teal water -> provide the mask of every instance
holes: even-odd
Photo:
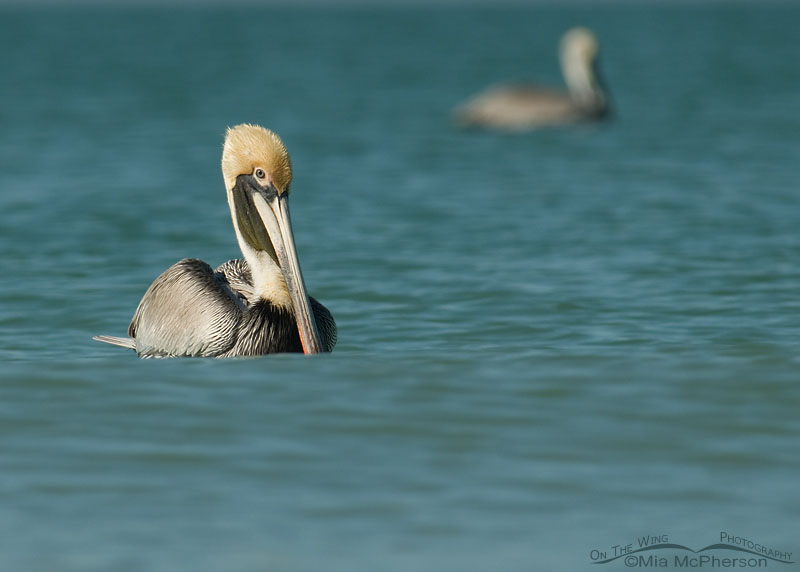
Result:
[[[799,475],[800,223],[797,175],[800,162],[800,6],[789,4],[483,8],[65,8],[0,10],[0,206],[2,220],[0,310],[0,570],[623,570],[623,560],[593,566],[591,553],[661,534],[696,550],[719,541],[722,530],[780,550],[799,553],[797,484]],[[218,165],[225,126],[247,121],[280,132],[295,161],[292,212],[299,253],[309,291],[332,310],[340,331],[334,354],[311,358],[284,355],[242,360],[139,360],[131,353],[91,341],[96,333],[122,335],[144,290],[161,271],[181,257],[199,257],[215,265],[238,255]],[[609,124],[511,135],[454,129],[449,109],[494,81],[530,78],[557,85],[556,44],[563,30],[578,23],[595,29],[616,114]]]

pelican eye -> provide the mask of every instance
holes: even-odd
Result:
[[[260,168],[256,168],[254,173],[256,177],[257,178],[262,180],[266,178],[266,174],[264,170]]]

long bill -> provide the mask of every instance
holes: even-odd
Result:
[[[268,199],[261,200],[255,199],[255,205],[264,224],[275,252],[280,267],[294,308],[300,340],[305,354],[321,353],[323,349],[315,318],[311,313],[310,304],[296,252],[290,217],[287,194],[276,194]],[[255,197],[263,198],[262,194]]]

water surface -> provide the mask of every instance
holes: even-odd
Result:
[[[800,221],[797,196],[800,77],[795,5],[458,8],[10,9],[0,12],[0,202],[3,223],[0,328],[0,565],[5,570],[576,570],[590,567],[590,552],[656,533],[698,550],[728,531],[781,550],[798,552],[797,448]],[[294,159],[292,207],[299,253],[309,291],[333,311],[340,331],[334,354],[234,360],[139,360],[130,352],[92,342],[93,334],[123,335],[137,302],[153,278],[176,260],[191,255],[215,265],[238,255],[218,164],[225,127],[247,120],[280,132]],[[528,78],[559,85],[556,46],[562,31],[578,23],[595,29],[616,114],[609,124],[513,135],[457,130],[449,121],[450,108],[492,82]]]

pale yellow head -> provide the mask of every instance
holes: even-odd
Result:
[[[591,63],[597,56],[598,52],[598,43],[592,31],[584,27],[576,27],[569,30],[563,35],[560,48],[562,60],[578,60],[587,65]]]
[[[251,174],[260,168],[280,195],[288,190],[292,177],[292,169],[291,162],[288,152],[279,136],[273,132],[260,126],[248,124],[241,124],[227,130],[222,156],[222,170],[227,190],[231,190],[235,184],[238,175]]]

